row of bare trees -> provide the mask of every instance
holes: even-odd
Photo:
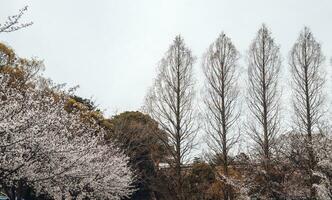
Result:
[[[247,104],[247,122],[245,128],[239,131],[238,121],[241,115],[239,97],[240,91],[238,86],[239,68],[238,63],[239,53],[229,37],[222,33],[209,47],[203,57],[202,67],[205,78],[204,93],[203,97],[205,129],[208,140],[208,145],[211,149],[222,161],[223,172],[221,176],[227,181],[230,162],[228,160],[231,150],[239,140],[239,132],[248,134],[253,142],[260,167],[264,170],[266,179],[265,189],[268,197],[273,197],[273,185],[270,181],[270,172],[274,164],[273,160],[279,137],[282,132],[280,112],[281,93],[279,83],[282,58],[279,45],[275,41],[267,27],[263,24],[249,47],[248,57],[247,92],[245,96]],[[146,98],[145,109],[160,125],[168,137],[165,141],[171,156],[169,162],[171,168],[174,172],[175,190],[178,199],[185,199],[182,189],[183,179],[182,167],[194,146],[199,122],[203,118],[198,118],[198,106],[195,102],[195,92],[193,72],[193,66],[195,59],[181,37],[177,36],[159,65],[157,77]],[[315,40],[309,28],[305,27],[302,31],[290,52],[289,61],[292,77],[292,96],[294,112],[294,130],[305,137],[305,147],[308,158],[305,163],[309,177],[310,198],[315,200],[316,194],[314,187],[315,181],[312,174],[316,168],[317,162],[312,143],[314,133],[318,130],[320,122],[324,115],[323,105],[324,101],[323,87],[325,82],[321,67],[324,57],[322,53],[320,44]],[[224,186],[223,199],[234,199],[230,188]]]

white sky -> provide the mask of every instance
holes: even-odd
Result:
[[[245,68],[245,55],[251,41],[262,23],[266,23],[271,30],[276,40],[281,46],[281,51],[284,57],[284,71],[287,67],[287,56],[290,49],[304,25],[310,26],[317,40],[322,42],[324,53],[328,62],[332,52],[332,0],[326,0],[199,0],[94,0],[32,0],[28,1],[20,0],[0,0],[0,22],[4,21],[6,16],[14,14],[25,5],[30,5],[23,21],[33,21],[34,25],[24,30],[8,34],[0,34],[0,41],[4,42],[14,48],[20,57],[36,57],[44,60],[46,67],[45,75],[58,83],[66,83],[70,86],[81,85],[78,94],[83,97],[93,97],[100,106],[110,114],[127,110],[138,110],[142,104],[145,93],[155,77],[156,65],[176,35],[181,34],[198,59],[195,66],[196,76],[201,77],[200,64],[201,56],[222,30],[230,36],[241,54],[241,67]]]

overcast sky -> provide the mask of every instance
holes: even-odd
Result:
[[[287,59],[289,50],[296,39],[301,29],[306,25],[311,28],[317,40],[322,42],[324,53],[328,61],[332,54],[332,0],[214,0],[100,0],[96,1],[86,0],[35,0],[31,1],[17,0],[0,0],[0,22],[4,21],[6,16],[14,14],[25,5],[30,6],[23,21],[33,21],[34,25],[24,30],[8,34],[0,34],[0,42],[4,42],[14,48],[17,54],[22,57],[35,57],[44,60],[46,68],[45,75],[58,83],[66,83],[70,86],[81,85],[78,94],[83,97],[93,97],[100,106],[110,114],[127,110],[138,110],[142,104],[144,96],[155,75],[157,64],[176,35],[181,34],[198,59],[195,65],[196,75],[200,76],[201,56],[210,44],[222,30],[231,37],[242,56],[240,64],[242,68],[246,68],[244,60],[249,45],[262,23],[266,23],[271,30],[277,43],[281,45],[281,51],[284,57],[284,69],[288,68]],[[331,66],[326,61],[326,67]]]

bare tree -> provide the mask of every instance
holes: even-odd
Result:
[[[293,79],[293,103],[295,118],[295,122],[298,132],[305,135],[305,145],[307,153],[307,160],[306,162],[308,174],[310,178],[309,184],[310,188],[310,195],[311,199],[314,199],[316,194],[313,184],[315,183],[314,178],[312,173],[315,169],[317,164],[316,157],[314,153],[312,139],[313,141],[313,133],[315,129],[317,130],[320,121],[324,113],[322,109],[325,97],[323,93],[323,88],[325,80],[321,70],[321,65],[324,60],[324,56],[322,55],[321,46],[315,39],[309,28],[305,27],[303,31],[300,34],[290,53],[290,57],[289,62],[291,69]]]
[[[223,174],[227,180],[229,175],[228,171],[229,163],[228,159],[230,150],[238,140],[237,136],[234,132],[234,124],[239,116],[239,110],[236,106],[239,92],[236,81],[237,81],[237,75],[236,70],[239,54],[232,42],[224,33],[221,33],[219,37],[212,43],[204,56],[203,64],[202,68],[206,79],[204,101],[206,108],[206,130],[208,137],[208,145],[216,155],[223,165]],[[224,199],[232,199],[231,191],[226,186],[223,191]]]
[[[276,139],[280,128],[279,111],[279,105],[280,93],[278,89],[278,79],[281,63],[281,58],[279,49],[271,35],[271,33],[264,24],[259,30],[256,37],[251,44],[248,57],[249,64],[248,71],[248,96],[247,100],[250,113],[250,119],[248,124],[249,134],[257,146],[257,152],[267,176],[267,180],[269,181],[269,171],[273,149],[276,143]],[[264,185],[267,187],[266,192],[270,193],[269,185]]]
[[[192,149],[194,144],[194,139],[197,132],[197,126],[195,122],[196,114],[194,106],[193,108],[194,92],[193,65],[195,59],[194,59],[190,50],[185,45],[183,39],[179,36],[177,36],[164,57],[161,61],[158,70],[158,75],[153,86],[147,95],[145,104],[146,110],[160,125],[167,135],[168,140],[163,139],[166,137],[160,137],[164,142],[171,156],[169,164],[174,171],[174,180],[176,180],[176,187],[175,191],[178,199],[183,199],[184,195],[182,191],[183,175],[181,172],[181,165],[185,162],[188,155]]]
[[[18,14],[16,15],[8,16],[7,20],[2,24],[0,24],[0,33],[9,32],[13,32],[18,30],[29,26],[33,24],[32,22],[24,23],[20,23],[20,20],[26,11],[27,11],[28,7],[29,6],[26,6],[22,9],[20,9]]]

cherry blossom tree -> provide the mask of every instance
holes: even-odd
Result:
[[[304,175],[307,171],[307,161],[309,156],[306,152],[308,148],[304,144],[307,137],[300,132],[292,131],[281,136],[280,141],[279,155],[281,160],[283,160],[282,166],[284,175],[283,188],[284,188],[285,198],[290,199],[310,199],[310,193],[311,187],[308,187],[307,182],[310,178]],[[316,168],[312,172],[312,176],[316,183],[312,185],[316,192],[316,196],[315,199],[330,199],[332,195],[332,138],[330,133],[331,129],[325,127],[320,129],[320,131],[313,132],[312,142],[313,152],[316,156],[315,157],[317,164]]]
[[[81,199],[85,197],[96,199],[118,199],[129,196],[133,190],[131,183],[133,179],[133,173],[128,166],[128,158],[110,142],[106,142],[104,138],[106,131],[93,119],[86,117],[84,111],[74,110],[69,112],[64,109],[72,91],[67,91],[45,79],[39,76],[39,72],[42,67],[42,63],[35,60],[16,59],[12,66],[3,66],[0,71],[0,185],[11,199],[22,199],[20,192],[23,183],[29,185],[39,193],[45,193],[55,199]]]

